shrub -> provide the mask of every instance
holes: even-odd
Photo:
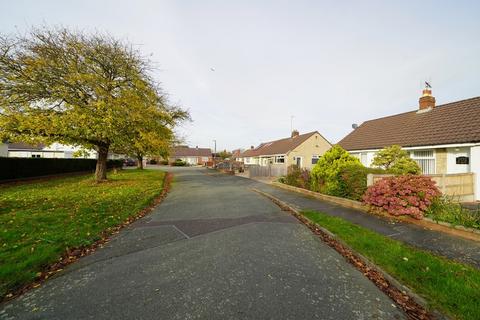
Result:
[[[338,191],[336,195],[337,196],[359,201],[362,200],[362,197],[367,189],[367,177],[368,173],[381,174],[386,172],[382,169],[376,168],[368,168],[364,166],[360,163],[352,163],[346,165],[340,169],[337,175],[338,187]]]
[[[333,147],[320,157],[317,163],[312,170],[311,177],[311,184],[312,190],[336,196],[340,196],[342,194],[338,177],[341,170],[348,165],[361,165],[359,159],[350,155],[346,150],[335,144]]]
[[[421,170],[418,164],[414,160],[410,158],[408,152],[404,150],[402,150],[400,146],[396,145],[392,145],[381,150],[376,154],[372,162],[372,165],[386,170],[391,173],[400,175],[409,174],[420,174]]]
[[[288,167],[287,171],[287,175],[283,178],[284,183],[297,187],[306,189],[310,189],[310,182],[311,182],[309,170],[305,169],[301,169],[297,166],[296,165],[292,165]]]
[[[159,163],[162,165],[168,165],[169,164],[168,160],[161,160]]]
[[[435,198],[441,195],[441,193],[433,181],[430,177],[413,175],[405,175],[403,176],[395,176],[383,178],[368,188],[363,198],[364,203],[384,209],[391,214],[396,216],[403,215],[409,215],[417,219],[423,218],[423,214],[433,202]]]
[[[177,159],[176,161],[171,163],[171,166],[186,166],[187,164],[186,162],[181,160],[182,159]]]
[[[154,165],[158,164],[156,163],[158,162],[154,159],[151,159],[149,162],[149,164]]]
[[[434,199],[430,207],[426,210],[426,215],[436,221],[441,221],[450,223],[454,225],[460,225],[466,227],[475,228],[480,229],[480,209],[470,210],[461,206],[461,204],[454,202],[452,198],[447,196],[442,196]]]

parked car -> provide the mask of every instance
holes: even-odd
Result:
[[[136,161],[132,159],[125,159],[124,161],[124,165],[127,166],[136,166]]]

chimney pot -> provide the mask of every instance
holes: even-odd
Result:
[[[253,150],[254,148],[253,144],[250,148],[251,149]]]

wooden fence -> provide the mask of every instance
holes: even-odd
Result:
[[[246,167],[246,169],[248,171],[248,175],[250,178],[255,177],[279,177],[287,174],[287,169],[285,165],[270,165],[264,166],[257,165],[253,165]]]
[[[463,173],[459,174],[439,174],[427,175],[435,181],[437,186],[444,195],[452,196],[456,200],[463,202],[467,202],[474,201],[475,187],[475,178],[474,173]],[[377,181],[383,178],[392,175],[369,174],[367,178],[367,185],[369,186],[373,184]]]

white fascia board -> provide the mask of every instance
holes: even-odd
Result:
[[[444,148],[465,147],[479,146],[480,144],[478,143],[461,143],[459,144],[454,144],[434,145],[419,146],[411,147],[402,147],[402,149],[407,150],[418,150],[427,149]],[[361,150],[350,150],[352,151],[346,150],[350,153],[372,152],[376,152],[382,149],[363,149]]]
[[[255,157],[260,157],[260,158],[264,157],[268,157],[281,156],[286,156],[286,154],[274,154],[270,155],[259,155]]]

